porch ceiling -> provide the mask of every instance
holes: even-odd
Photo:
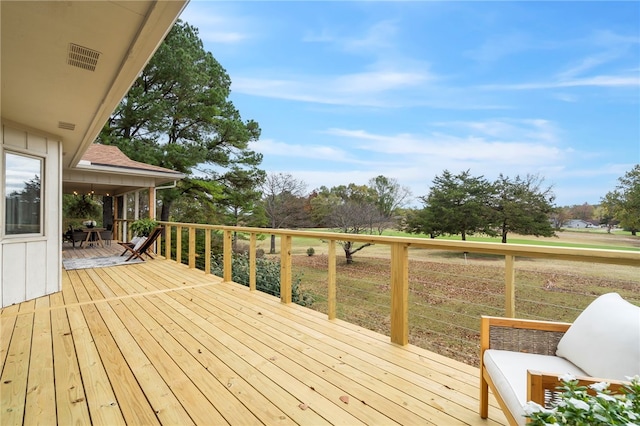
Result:
[[[135,1],[4,1],[0,3],[1,31],[1,107],[2,119],[58,136],[63,140],[63,168],[69,168],[77,164],[106,121],[173,24],[188,0],[158,1],[147,0]],[[70,56],[74,50],[86,55],[73,65]]]

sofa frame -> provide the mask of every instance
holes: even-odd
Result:
[[[538,354],[543,355],[555,356],[558,343],[568,329],[573,324],[569,323],[482,316],[481,320],[480,341],[480,407],[479,411],[481,418],[488,418],[488,393],[489,387],[510,424],[517,425],[518,421],[502,399],[494,382],[484,366],[484,352],[488,349],[494,349]],[[557,387],[561,386],[562,382],[559,378],[563,373],[554,373],[534,371],[529,370],[527,374],[527,401],[532,401],[548,408],[558,393]],[[609,390],[615,392],[630,382],[591,377],[579,376],[580,385],[587,385],[605,381],[610,383]]]

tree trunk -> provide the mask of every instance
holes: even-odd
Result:
[[[352,255],[353,253],[351,251],[345,250],[346,263],[348,264],[352,264],[353,263],[353,259]]]
[[[270,246],[270,254],[274,254],[276,253],[275,244],[275,235],[273,234],[271,235]]]
[[[169,220],[169,217],[170,209],[172,201],[169,201],[163,200],[160,220],[165,222]]]
[[[346,263],[348,264],[352,264],[353,262],[353,256],[352,258],[353,252],[351,251],[352,243],[350,242],[345,242],[343,246],[343,248],[345,253]]]

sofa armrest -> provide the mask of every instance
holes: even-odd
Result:
[[[542,372],[529,370],[527,373],[527,401],[533,401],[544,407],[549,408],[562,392],[556,389],[564,384],[560,379],[560,374]],[[619,393],[622,388],[631,382],[583,376],[576,376],[580,386],[588,386],[595,383],[604,382],[610,383],[608,389],[613,393]],[[587,391],[592,394],[596,392],[590,389]]]
[[[480,335],[481,357],[486,349],[494,349],[548,355],[555,355],[558,342],[571,325],[570,323],[516,319],[486,316],[482,316]]]

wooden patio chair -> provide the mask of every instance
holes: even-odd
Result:
[[[129,242],[118,242],[124,249],[122,255],[128,252],[132,254],[125,260],[128,261],[134,258],[138,258],[144,261],[145,259],[141,256],[146,255],[153,260],[154,256],[150,253],[152,246],[163,231],[163,226],[158,226],[152,230],[148,237],[143,237],[135,243]]]

